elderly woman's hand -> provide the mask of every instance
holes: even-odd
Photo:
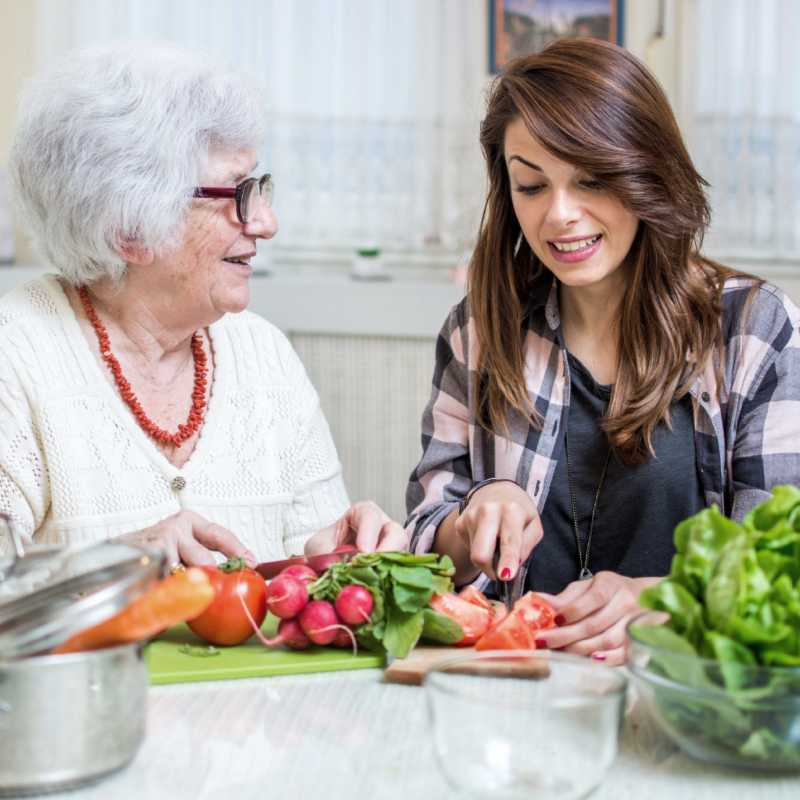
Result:
[[[258,562],[254,554],[243,545],[235,535],[220,525],[208,521],[195,512],[188,510],[184,510],[148,528],[120,536],[119,540],[137,542],[161,549],[166,555],[166,566],[171,567],[181,563],[191,566],[212,566],[216,564],[212,551],[220,552],[227,557],[242,556],[250,567],[255,567]]]
[[[642,610],[638,605],[639,594],[646,588],[657,582],[660,578],[631,578],[609,571],[600,571],[590,579],[572,582],[558,595],[539,593],[556,609],[559,628],[543,632],[540,645],[574,654],[588,656],[617,665],[624,663],[625,657],[626,626]]]
[[[393,551],[407,551],[409,546],[409,538],[403,527],[387,515],[378,505],[371,501],[364,501],[355,504],[348,509],[338,522],[319,531],[306,542],[304,550],[306,555],[311,555],[332,552],[336,547],[347,544],[354,544],[360,552]]]

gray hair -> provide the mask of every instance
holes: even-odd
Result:
[[[17,212],[40,253],[75,286],[108,278],[122,284],[128,264],[115,250],[115,243],[135,240],[158,254],[179,241],[193,192],[206,170],[211,148],[240,149],[255,147],[262,143],[266,129],[266,102],[261,88],[228,60],[206,52],[166,42],[116,41],[73,51],[42,74],[28,81],[21,94],[9,158],[9,173]]]

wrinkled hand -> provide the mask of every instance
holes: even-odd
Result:
[[[374,552],[407,551],[409,546],[409,537],[403,527],[387,515],[378,505],[371,501],[363,501],[355,504],[348,509],[338,522],[319,531],[306,542],[304,549],[306,555],[329,553],[339,546],[353,543],[361,553]]]
[[[490,577],[495,578],[493,559],[499,537],[501,550],[498,568],[502,580],[513,580],[522,564],[544,535],[537,508],[526,492],[514,483],[503,481],[489,484],[477,490],[471,498],[464,512],[455,520],[455,531],[462,543],[469,551],[472,564]]]
[[[657,582],[660,578],[629,578],[610,571],[601,571],[588,580],[571,582],[559,595],[539,593],[552,604],[558,615],[556,619],[561,627],[542,633],[548,648],[561,650],[578,655],[590,656],[617,665],[625,662],[626,629],[629,622],[643,610],[638,605],[639,594],[646,588]]]
[[[188,510],[184,510],[148,528],[118,537],[121,541],[136,542],[161,549],[166,555],[165,565],[169,567],[179,562],[191,566],[212,566],[216,564],[212,551],[220,552],[227,557],[236,556],[244,557],[249,567],[255,567],[258,562],[254,554],[242,544],[234,534],[220,525],[210,522],[195,512]]]

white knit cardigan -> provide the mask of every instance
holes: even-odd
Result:
[[[228,314],[209,328],[215,363],[211,395],[198,442],[188,462],[179,469],[169,463],[142,429],[102,372],[55,276],[47,275],[15,289],[0,300],[0,509],[11,516],[27,543],[51,544],[104,539],[151,525],[186,508],[233,531],[263,562],[302,553],[304,541],[313,533],[337,520],[349,504],[336,451],[316,393],[289,342],[275,327],[253,313]],[[2,550],[7,553],[11,544],[3,533]]]

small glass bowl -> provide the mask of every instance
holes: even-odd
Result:
[[[628,627],[629,643],[627,663],[640,697],[649,711],[670,738],[689,754],[700,759],[731,766],[778,770],[800,770],[800,668],[756,666],[724,662],[674,652],[648,644],[638,630],[641,626],[662,625],[669,617],[664,613],[652,612],[633,620]]]
[[[424,678],[437,760],[446,779],[454,788],[470,797],[484,799],[519,800],[576,800],[589,794],[599,783],[616,757],[627,682],[621,671],[585,658],[542,651],[490,651],[449,660],[428,672]]]

